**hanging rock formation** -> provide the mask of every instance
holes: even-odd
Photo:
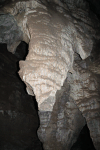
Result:
[[[31,95],[35,94],[39,109],[40,123],[40,127],[38,131],[39,138],[43,142],[45,150],[61,150],[63,149],[70,150],[71,146],[76,140],[83,126],[84,126],[86,122],[89,128],[91,137],[97,150],[100,149],[99,136],[100,138],[100,107],[99,94],[98,90],[99,86],[97,83],[96,76],[87,66],[88,63],[81,59],[85,59],[91,55],[91,51],[93,50],[95,42],[100,39],[99,28],[100,30],[100,25],[98,20],[95,16],[89,9],[89,5],[83,0],[79,1],[71,0],[73,1],[67,0],[63,2],[54,0],[50,1],[40,0],[21,1],[17,0],[18,1],[10,1],[6,6],[1,9],[0,14],[1,14],[0,25],[3,28],[2,33],[0,36],[0,42],[6,42],[8,45],[8,50],[13,53],[15,52],[15,48],[19,43],[22,40],[29,44],[29,51],[26,59],[19,62],[20,68],[19,75],[26,85],[27,93]],[[11,21],[9,24],[9,19]],[[12,27],[10,30],[10,25]],[[80,60],[79,55],[81,58]]]

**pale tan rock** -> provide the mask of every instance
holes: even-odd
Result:
[[[66,27],[67,21],[66,23],[66,19],[62,14],[62,19],[61,20],[61,16],[59,17],[60,14],[54,11],[51,14],[49,8],[48,11],[42,8],[36,8],[32,14],[32,12],[27,15],[27,22],[29,30],[29,32],[31,36],[29,46],[29,52],[26,58],[26,62],[20,61],[20,67],[21,69],[19,73],[21,77],[24,82],[29,84],[32,88],[36,97],[39,106],[49,97],[55,97],[56,91],[60,89],[66,77],[68,70],[72,69],[73,59],[73,55],[74,53],[72,49],[72,46],[67,39],[68,37],[66,30],[66,28],[70,28],[71,23]],[[51,104],[53,108],[53,105],[55,101],[53,100]],[[28,88],[27,89],[29,92]]]
[[[60,89],[63,84],[68,72],[73,72],[72,65],[73,67],[73,59],[74,51],[80,54],[81,58],[84,59],[89,56],[92,49],[93,43],[92,36],[96,36],[93,34],[95,33],[93,29],[88,34],[88,29],[92,28],[87,25],[87,19],[91,27],[92,23],[88,16],[89,12],[82,10],[84,8],[78,3],[76,4],[80,6],[80,11],[78,8],[76,15],[73,10],[76,10],[76,6],[74,9],[74,0],[72,3],[72,9],[69,2],[65,6],[61,1],[51,1],[50,6],[44,0],[44,6],[41,1],[33,0],[29,0],[22,1],[18,0],[16,1],[9,1],[8,5],[3,8],[1,12],[5,13],[9,13],[14,16],[17,22],[23,33],[23,40],[27,43],[29,43],[29,52],[27,56],[25,62],[20,60],[20,69],[19,74],[25,83],[27,87],[26,87],[28,94],[33,95],[35,94],[39,107],[44,101],[50,97],[54,97],[55,97],[56,91]],[[83,23],[82,24],[78,23],[77,18],[81,19]],[[9,50],[13,52],[13,47],[17,46],[15,45]],[[54,98],[53,99],[53,103],[49,104],[53,106],[54,102],[55,102]],[[74,18],[73,19],[70,14],[70,10]],[[52,2],[56,4],[53,6],[51,6]],[[83,33],[85,29],[86,33]],[[66,8],[66,13],[64,12]],[[86,23],[84,27],[85,21]]]
[[[41,104],[50,97],[55,97],[56,91],[60,89],[67,75],[68,71],[72,72],[73,58],[74,53],[73,48],[73,46],[75,46],[77,51],[83,59],[87,57],[90,53],[92,46],[92,40],[87,38],[86,40],[88,40],[88,44],[90,45],[87,52],[83,46],[84,42],[77,31],[72,21],[69,16],[64,16],[64,14],[63,13],[58,11],[59,6],[58,8],[57,6],[57,10],[51,9],[49,7],[45,7],[40,4],[36,4],[34,10],[29,8],[26,12],[24,17],[26,21],[26,22],[24,20],[24,28],[26,23],[27,29],[23,28],[24,34],[25,32],[28,36],[30,40],[29,45],[29,52],[26,58],[25,62],[21,61],[20,60],[20,65],[21,71],[20,69],[19,73],[23,81],[28,85],[27,90],[28,94],[32,95],[32,91],[34,91],[39,106],[42,110]],[[54,99],[50,105],[53,107],[55,101]],[[51,110],[51,108],[49,105],[48,109]],[[29,3],[26,3],[27,7]],[[74,39],[75,43],[74,45],[73,41]],[[47,106],[45,108],[47,111]],[[31,90],[29,89],[31,86]]]

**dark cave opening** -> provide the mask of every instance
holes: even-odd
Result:
[[[19,68],[20,70],[19,65],[19,61],[21,60],[25,60],[25,59],[28,54],[28,44],[26,42],[22,41],[18,46],[15,53],[14,54],[18,59],[17,64],[16,62],[17,67],[17,71],[16,74],[18,77],[19,78],[20,78],[19,75],[18,74]],[[38,106],[35,96],[31,96],[33,97],[34,106],[36,110],[37,112],[38,110]],[[24,86],[25,92],[26,90],[26,86],[24,83],[25,88]],[[20,80],[21,80],[22,79],[20,79]]]
[[[26,42],[22,41],[17,47],[17,48],[14,54],[19,60],[20,61],[21,60],[25,60],[26,57],[28,53],[28,44]]]
[[[86,0],[89,4],[91,10],[95,15],[96,13],[96,15],[100,21],[100,1],[90,0]]]
[[[96,150],[94,147],[92,140],[90,136],[90,133],[87,125],[85,125],[81,131],[76,142],[74,143],[71,149],[72,150]]]
[[[8,52],[6,44],[0,44],[0,150],[9,150],[7,149],[14,150],[42,150],[42,144],[38,138],[37,133],[38,128],[40,124],[38,114],[38,106],[36,101],[35,96],[29,96],[26,91],[26,87],[22,80],[20,78],[18,74],[19,68],[19,62],[20,60],[24,60],[28,52],[28,46],[25,42],[21,42],[16,51],[15,54]]]

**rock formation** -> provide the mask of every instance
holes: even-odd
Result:
[[[99,41],[100,37],[99,31],[100,27],[100,23],[96,17],[89,9],[88,3],[83,0],[76,1],[74,0],[59,1],[54,0],[50,1],[40,0],[21,1],[17,0],[15,1],[11,1],[1,9],[0,25],[2,28],[2,32],[0,36],[0,42],[4,43],[6,42],[8,46],[8,50],[13,53],[15,52],[15,48],[22,40],[29,44],[29,51],[25,61],[20,61],[19,64],[20,68],[19,75],[26,85],[27,92],[30,96],[35,94],[39,109],[40,127],[38,131],[38,135],[41,141],[43,142],[45,150],[70,150],[71,146],[76,140],[83,126],[87,123],[90,133],[92,139],[96,150],[100,150],[100,112],[99,87],[96,70],[95,63],[94,65],[94,69],[91,69],[91,65],[88,66],[87,58],[91,55],[97,41]]]
[[[70,84],[71,88],[70,95],[74,100],[79,109],[82,113],[83,117],[85,117],[87,124],[89,128],[91,137],[93,141],[95,147],[99,150],[100,144],[100,136],[99,138],[100,132],[100,99],[99,88],[99,84],[98,80],[97,75],[90,71],[87,66],[88,64],[84,61],[77,61],[79,62],[74,64],[74,70],[75,68],[73,75],[72,73],[72,78]]]

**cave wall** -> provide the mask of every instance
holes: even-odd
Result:
[[[1,16],[0,19],[1,32],[0,37],[0,42],[7,43],[7,47],[10,52],[14,53],[17,46],[22,40],[29,44],[29,51],[25,61],[20,61],[20,69],[19,73],[21,78],[25,83],[27,87],[28,94],[33,95],[35,94],[37,102],[39,107],[40,127],[38,131],[38,135],[43,144],[45,150],[52,150],[56,149],[60,150],[65,149],[69,150],[74,143],[77,139],[79,134],[83,127],[86,123],[90,131],[90,135],[93,141],[96,150],[100,150],[100,106],[99,83],[99,52],[98,57],[94,55],[99,51],[99,46],[100,33],[99,35],[100,27],[100,23],[98,19],[94,13],[90,10],[89,5],[86,1],[76,1],[74,0],[60,1],[53,0],[55,1],[21,1],[17,1],[9,1],[9,3],[2,7],[0,11]]]
[[[36,132],[39,126],[39,120],[37,111],[35,108],[35,98],[31,96],[28,95],[25,90],[25,86],[21,80],[20,79],[17,72],[19,68],[18,63],[19,59],[24,59],[24,55],[26,56],[27,51],[25,43],[21,43],[17,49],[15,55],[11,54],[7,49],[7,45],[5,44],[0,44],[0,150],[29,150],[33,149],[35,150],[39,149],[42,150],[42,146],[41,143],[38,138]],[[23,49],[23,52],[21,52],[21,49]]]

